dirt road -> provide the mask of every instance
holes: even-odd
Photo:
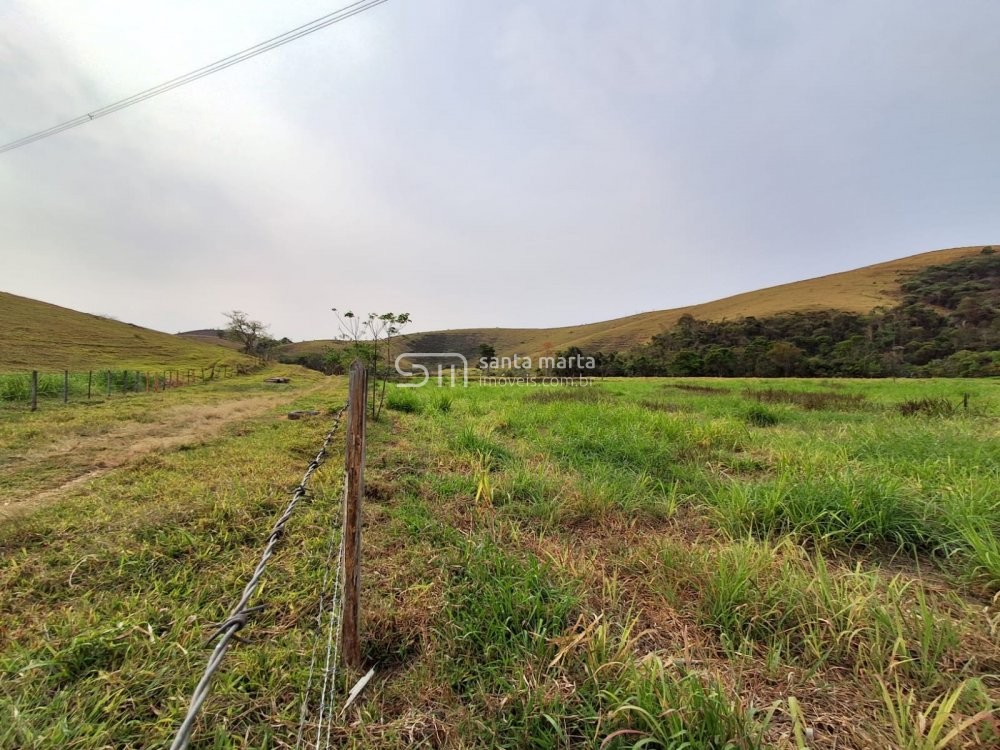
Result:
[[[212,394],[212,401],[197,400],[149,402],[149,409],[131,403],[128,410],[83,411],[75,413],[60,412],[26,428],[41,434],[4,446],[0,441],[0,519],[15,517],[53,500],[99,476],[151,454],[199,444],[216,437],[229,425],[254,419],[321,386],[314,384],[302,389],[277,393]]]

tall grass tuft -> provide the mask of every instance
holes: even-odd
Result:
[[[897,408],[900,414],[907,416],[919,415],[935,417],[944,417],[953,416],[957,410],[955,405],[946,398],[938,398],[927,397],[918,399],[908,399],[898,404]]]
[[[389,393],[386,399],[386,407],[391,410],[407,413],[418,413],[422,410],[423,404],[419,396],[410,389],[404,390],[397,388],[393,388]]]
[[[809,537],[817,541],[849,547],[887,543],[902,549],[913,550],[929,548],[933,534],[924,521],[920,506],[910,498],[899,481],[889,477],[856,476],[852,474],[815,478],[798,477],[785,473],[776,480],[756,483],[727,483],[716,487],[710,495],[722,527],[738,538],[748,534],[767,537],[788,533]]]
[[[743,417],[745,422],[750,425],[758,427],[767,427],[775,425],[780,421],[776,413],[759,404],[754,404],[745,410]]]
[[[926,708],[920,709],[914,693],[904,690],[897,681],[891,691],[884,681],[879,680],[880,691],[899,750],[946,750],[954,741],[964,737],[968,741],[961,747],[996,747],[995,743],[1000,742],[1000,734],[995,726],[979,726],[992,717],[996,710],[984,709],[966,718],[958,708],[958,703],[972,681],[964,683],[934,699]],[[973,734],[976,739],[969,740]]]
[[[532,662],[541,663],[552,656],[553,648],[549,639],[564,631],[570,613],[578,603],[577,593],[567,585],[556,581],[548,567],[534,558],[520,560],[508,554],[493,541],[484,540],[468,544],[452,577],[448,592],[448,617],[444,625],[445,647],[449,653],[452,684],[463,693],[493,693],[514,688],[515,667]]]
[[[744,392],[746,396],[760,403],[788,403],[796,405],[808,410],[837,410],[856,409],[862,407],[867,399],[861,394],[849,394],[825,391],[797,391],[782,389],[768,388],[766,389],[749,389]]]

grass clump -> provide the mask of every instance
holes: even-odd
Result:
[[[961,747],[995,747],[1000,741],[1000,731],[995,722],[989,722],[997,710],[989,708],[989,699],[977,701],[988,706],[968,716],[961,710],[960,701],[968,692],[982,692],[982,686],[978,680],[971,680],[943,693],[922,709],[915,693],[902,687],[897,680],[891,691],[884,681],[879,682],[882,698],[898,747],[902,750],[945,750],[960,738],[966,739]]]
[[[801,477],[786,474],[772,481],[758,482],[729,482],[713,490],[712,500],[721,524],[735,539],[748,535],[773,538],[786,534],[806,537],[818,542],[846,547],[888,544],[900,549],[914,551],[932,547],[931,532],[924,522],[917,504],[910,499],[899,481],[888,477],[862,477],[849,474],[819,478]]]
[[[864,405],[866,398],[863,394],[849,394],[826,391],[797,391],[785,389],[768,388],[766,389],[751,389],[744,392],[747,397],[761,403],[786,403],[795,405],[807,410],[836,410],[857,409]]]
[[[726,388],[686,383],[674,384],[676,383],[669,383],[664,385],[665,388],[671,388],[689,392],[710,395],[730,394],[730,391]]]
[[[435,395],[432,402],[435,410],[442,414],[450,413],[454,402],[454,397],[450,392],[442,390]]]
[[[444,645],[449,655],[451,680],[454,687],[465,694],[490,694],[515,688],[516,669],[529,663],[541,664],[555,653],[550,640],[566,628],[570,613],[578,604],[578,595],[569,585],[556,581],[550,569],[535,558],[517,559],[491,540],[468,542],[455,567],[447,593],[448,617],[444,625]]]
[[[417,413],[421,412],[423,408],[423,404],[419,396],[410,390],[404,390],[396,388],[390,391],[386,400],[386,407],[391,410],[406,413]]]
[[[877,573],[856,569],[844,572],[832,571],[821,555],[810,555],[788,542],[775,545],[745,541],[681,561],[686,575],[695,577],[701,595],[699,607],[703,621],[720,635],[724,647],[737,653],[748,642],[814,669],[829,664],[882,675],[899,674],[923,686],[933,687],[951,667],[960,643],[960,630],[952,620],[932,604],[922,586],[898,576],[884,581]],[[676,575],[678,559],[665,556],[664,562]]]
[[[499,466],[508,463],[513,457],[510,451],[500,443],[490,437],[482,435],[471,427],[465,427],[452,439],[452,446],[458,451],[480,457],[483,461],[493,466]]]
[[[912,416],[919,415],[935,417],[946,417],[953,416],[957,410],[954,404],[946,398],[925,397],[917,399],[907,399],[898,404],[897,409],[903,416]]]
[[[653,747],[668,750],[687,750],[691,748],[702,748],[706,750],[749,750],[763,747],[760,737],[767,721],[757,724],[712,681],[706,681],[693,674],[679,673],[657,656],[652,655],[638,663],[612,664],[604,666],[618,666],[617,672],[601,689],[599,696],[605,710],[606,732],[600,746],[606,748],[626,748]]]
[[[748,424],[757,427],[767,427],[776,425],[780,421],[776,413],[759,404],[753,404],[744,412],[743,417],[744,421]]]
[[[612,397],[610,393],[602,388],[591,386],[568,386],[566,387],[549,387],[543,390],[532,393],[526,397],[524,401],[542,404],[574,402],[591,403]]]

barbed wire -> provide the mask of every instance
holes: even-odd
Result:
[[[310,463],[301,481],[294,490],[290,501],[272,528],[259,561],[238,602],[232,609],[228,618],[221,623],[205,644],[210,644],[218,638],[205,670],[192,695],[188,711],[173,740],[169,750],[184,750],[189,744],[193,727],[201,707],[208,695],[210,684],[237,632],[245,626],[250,616],[263,609],[264,605],[247,606],[257,589],[261,578],[289,519],[298,503],[307,492],[307,484],[312,475],[322,464],[327,456],[327,451],[341,422],[342,417],[349,405],[345,404],[334,416],[334,422],[315,457]]]
[[[341,628],[337,627],[336,646],[331,652],[335,619],[339,626],[341,615],[341,582],[344,560],[343,521],[340,528],[340,543],[337,555],[337,564],[332,593],[330,597],[329,617],[325,618],[327,611],[329,573],[332,567],[334,540],[337,534],[337,527],[332,527],[327,549],[322,587],[319,598],[319,610],[317,616],[318,634],[313,646],[308,675],[307,684],[303,698],[295,747],[298,750],[302,746],[308,714],[309,701],[311,697],[313,681],[323,629],[324,619],[328,619],[326,651],[326,660],[324,670],[323,685],[320,689],[320,701],[319,722],[317,728],[316,748],[320,747],[320,736],[325,708],[328,680],[331,685],[335,684]],[[342,515],[346,506],[347,479],[345,470],[341,495],[341,509]],[[329,691],[332,697],[333,688]]]

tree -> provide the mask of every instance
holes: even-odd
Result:
[[[484,342],[479,345],[480,362],[481,361],[485,360],[486,364],[486,370],[490,370],[490,361],[496,357],[496,351],[494,346],[488,343]]]
[[[259,354],[259,344],[266,334],[268,326],[260,321],[251,319],[247,313],[239,310],[234,310],[223,314],[229,322],[225,331],[226,337],[240,343],[245,354],[255,356]]]
[[[697,376],[701,375],[703,364],[701,356],[695,351],[691,349],[682,349],[676,353],[669,365],[669,371],[671,375],[684,377]]]
[[[955,316],[964,324],[978,325],[980,323],[991,319],[992,315],[990,310],[986,308],[972,296],[968,296],[962,298],[955,310]]]
[[[732,349],[728,347],[712,346],[707,351],[703,359],[703,367],[706,375],[725,377],[734,375],[738,366],[737,359]]]
[[[392,362],[392,341],[410,321],[409,313],[394,314],[390,312],[382,314],[370,313],[363,319],[351,311],[341,313],[333,307],[340,329],[340,338],[351,343],[343,355],[346,358],[358,358],[364,363],[369,374],[370,388],[369,395],[371,416],[375,421],[379,418],[384,401],[388,379],[393,371]]]
[[[782,371],[783,375],[787,377],[793,374],[796,368],[803,358],[803,351],[798,347],[786,341],[776,341],[771,346],[769,350],[769,355],[772,362]]]

